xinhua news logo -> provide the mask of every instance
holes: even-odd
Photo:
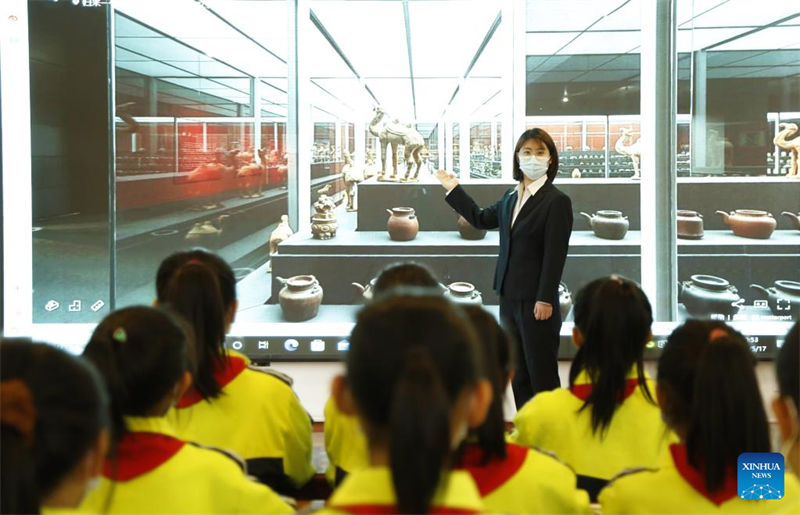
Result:
[[[750,500],[780,500],[784,494],[784,456],[779,453],[742,453],[738,459],[738,469],[737,476],[738,494],[741,499]]]

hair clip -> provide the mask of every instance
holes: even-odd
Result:
[[[724,329],[718,327],[711,330],[710,334],[708,339],[709,343],[713,343],[715,341],[729,336],[729,332]]]
[[[127,340],[127,334],[124,328],[122,327],[117,327],[112,334],[112,338],[116,341],[121,343],[125,343]]]

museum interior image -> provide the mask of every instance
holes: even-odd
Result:
[[[575,221],[558,301],[563,317],[561,359],[571,358],[571,300],[576,291],[595,277],[617,273],[642,283],[658,314],[648,357],[657,357],[664,338],[680,322],[692,316],[727,321],[747,335],[758,359],[772,360],[792,322],[800,319],[800,7],[794,2],[729,0],[675,0],[674,72],[654,74],[654,55],[668,51],[656,33],[670,22],[643,16],[645,0],[361,1],[112,0],[95,7],[45,0],[27,2],[27,25],[12,43],[23,47],[25,59],[0,61],[1,74],[28,73],[29,104],[3,83],[3,326],[6,333],[33,334],[80,351],[91,328],[114,308],[153,302],[156,267],[170,252],[200,246],[213,250],[234,266],[240,308],[226,344],[260,362],[334,361],[342,358],[357,311],[370,294],[370,281],[387,264],[410,259],[430,266],[454,301],[480,303],[496,314],[499,300],[491,285],[498,248],[498,231],[480,232],[458,221],[432,171],[452,170],[477,202],[487,206],[513,185],[511,160],[518,135],[535,126],[551,133],[561,158],[555,185],[571,197]],[[674,92],[670,110],[652,113],[653,90]],[[652,236],[669,225],[672,238],[651,248]],[[672,134],[665,140],[653,140],[654,124]],[[654,148],[669,158],[654,169]],[[672,184],[672,192],[653,188],[656,180]],[[14,140],[29,129],[30,144]]]

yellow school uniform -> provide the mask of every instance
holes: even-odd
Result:
[[[592,433],[590,408],[579,411],[591,391],[591,385],[587,374],[583,372],[578,376],[572,388],[539,393],[527,403],[517,414],[514,421],[515,429],[512,435],[512,440],[522,445],[536,447],[555,454],[577,473],[579,486],[588,490],[592,499],[607,481],[623,470],[635,467],[653,467],[658,465],[669,444],[678,440],[662,421],[659,408],[645,397],[637,383],[637,373],[634,366],[627,376],[625,398],[618,406],[609,425],[604,433]],[[650,394],[655,395],[654,383],[646,377]]]
[[[726,513],[759,514],[764,513],[789,513],[800,514],[800,485],[792,474],[785,474],[783,498],[779,500],[749,500],[738,498],[736,469],[733,465],[722,489],[711,494],[706,491],[702,474],[688,463],[685,445],[675,444],[670,446],[670,452],[663,458],[661,466],[656,469],[642,469],[621,474],[602,490],[599,497],[604,515],[623,513],[627,514]]]
[[[169,422],[176,428],[176,434],[181,439],[232,451],[246,461],[249,473],[281,493],[292,494],[316,473],[311,463],[312,447],[312,427],[310,418],[292,389],[288,377],[250,367],[246,357],[228,350],[227,366],[214,373],[222,389],[221,396],[207,401],[192,387],[180,400],[175,408],[168,413]]]
[[[80,508],[87,512],[116,514],[129,513],[197,514],[204,513],[291,513],[293,509],[268,487],[253,480],[245,475],[242,463],[220,451],[195,445],[177,438],[165,417],[130,417],[125,420],[128,431],[118,445],[116,463],[106,462],[100,485],[87,496]]]
[[[77,507],[72,508],[56,507],[40,506],[40,513],[43,515],[89,515],[93,512],[82,511]]]
[[[325,508],[317,513],[348,513],[356,515],[397,513],[396,500],[390,469],[386,467],[368,467],[350,473],[330,498]],[[453,471],[443,475],[438,489],[432,503],[430,513],[451,515],[480,513],[485,511],[476,486],[469,474],[463,471]]]
[[[475,481],[487,510],[492,513],[537,513],[586,514],[591,513],[588,494],[584,491],[576,488],[576,475],[569,467],[551,455],[509,442],[506,447],[506,459],[494,457],[486,464],[482,464],[483,450],[476,444],[467,444],[456,468],[470,473]]]
[[[325,422],[324,427],[325,446],[329,461],[329,466],[326,472],[326,477],[331,484],[339,484],[346,474],[369,466],[368,455],[368,450],[366,438],[356,417],[343,414],[338,408],[332,396],[327,402],[324,409]]]

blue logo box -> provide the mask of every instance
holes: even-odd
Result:
[[[738,457],[737,472],[738,495],[741,499],[752,500],[780,500],[784,494],[784,456],[779,453],[743,453]]]

